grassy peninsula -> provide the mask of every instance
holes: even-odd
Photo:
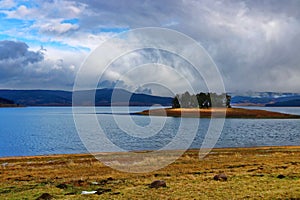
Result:
[[[180,117],[193,117],[208,118],[212,117],[212,113],[214,117],[224,117],[224,115],[228,118],[244,118],[267,119],[300,119],[300,115],[296,115],[274,112],[262,110],[256,110],[240,108],[159,108],[161,109],[144,110],[146,111],[139,112],[136,114],[143,115],[161,116]]]
[[[258,148],[237,148],[215,149],[203,159],[199,160],[198,150],[190,150],[173,163],[165,168],[149,173],[137,174],[120,172],[107,167],[90,155],[65,155],[22,157],[0,158],[0,199],[36,199],[46,192],[54,199],[300,199],[300,147],[260,147]],[[150,188],[149,184],[155,180],[165,180],[167,187],[157,188]],[[227,180],[214,180],[214,175],[225,172]],[[93,190],[103,191],[99,194],[80,194],[84,191],[91,191]]]

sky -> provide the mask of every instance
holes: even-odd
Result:
[[[226,91],[231,92],[256,91],[293,92],[300,92],[300,0],[228,0],[224,1],[200,0],[109,0],[80,0],[76,1],[68,0],[0,0],[0,89],[49,89],[72,90],[77,71],[90,53],[105,41],[119,33],[137,28],[152,27],[166,28],[182,32],[202,45],[217,66],[222,76]],[[151,50],[133,53],[113,64],[113,69],[119,73],[137,64],[162,61],[164,64],[179,65],[184,69],[186,63],[178,61],[177,56],[171,56],[163,52]],[[115,76],[107,76],[107,80],[103,80],[98,86],[109,87],[115,84]],[[160,94],[159,89],[142,86],[137,90],[147,93]],[[162,77],[166,77],[170,83],[178,83],[163,71],[157,73]],[[124,87],[129,87],[127,81],[120,81]],[[155,73],[152,68],[148,73]]]

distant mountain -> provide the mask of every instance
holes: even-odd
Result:
[[[75,92],[76,100],[75,105],[80,106],[86,106],[93,105],[94,99],[90,100],[86,100],[86,96],[95,96],[95,105],[98,106],[107,106],[114,105],[118,106],[127,105],[134,106],[150,106],[155,104],[159,104],[165,106],[171,106],[173,97],[163,97],[130,92],[122,89],[97,89],[95,95],[93,90],[79,91]],[[47,90],[0,90],[0,104],[14,104],[24,106],[72,106],[72,97],[73,93],[69,91]],[[228,93],[232,96],[231,101],[231,105],[258,106],[300,106],[300,94],[294,93],[259,92],[251,92],[242,94],[232,93]]]
[[[300,106],[300,94],[296,93],[286,93],[266,92],[251,92],[253,93],[239,94],[231,93],[230,95],[232,96],[231,103],[233,105],[257,106]]]
[[[25,106],[68,106],[72,105],[72,94],[71,92],[63,91],[41,90],[0,90],[0,97],[1,97],[13,100],[16,103]]]
[[[300,107],[300,98],[298,99],[285,101],[273,103],[274,104],[266,104],[267,107]]]
[[[0,90],[0,97],[7,99],[11,99],[13,101],[17,104],[25,106],[72,106],[72,92],[67,91],[45,90]],[[130,106],[150,106],[155,104],[159,104],[165,106],[171,106],[172,102],[172,98],[168,97],[162,97],[136,93],[132,93],[128,91],[121,89],[97,89],[95,96],[95,106],[107,106],[114,105],[119,106],[124,105],[128,105],[128,101]],[[73,94],[77,97],[76,100],[75,105],[80,106],[86,106],[93,105],[93,100],[87,101],[85,97],[88,95],[92,94],[96,91],[89,90],[84,91],[78,91]]]

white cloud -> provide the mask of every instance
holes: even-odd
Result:
[[[29,19],[34,17],[30,17],[33,12],[37,12],[36,11],[35,9],[29,9],[24,5],[19,6],[17,9],[13,10],[4,12],[6,13],[8,18],[19,19]]]
[[[0,0],[0,9],[8,9],[13,7],[17,4],[13,1],[15,0]]]
[[[52,20],[47,23],[37,23],[32,27],[38,27],[41,34],[45,34],[58,35],[66,33],[70,31],[73,31],[78,29],[80,27],[76,24],[66,23],[62,22],[62,20]]]

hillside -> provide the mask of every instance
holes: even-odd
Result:
[[[72,106],[72,92],[68,91],[41,90],[40,90],[0,90],[0,97],[7,99],[11,99],[13,101],[17,104],[25,106]],[[158,104],[166,106],[171,106],[172,98],[167,97],[163,97],[148,95],[144,94],[132,93],[122,89],[97,89],[95,97],[95,106],[105,106],[116,105],[114,106],[128,105],[128,99],[130,99],[129,102],[130,106],[150,106],[154,104]],[[76,106],[88,106],[93,105],[93,101],[86,101],[85,96],[96,91],[88,90],[86,91],[79,91],[74,94],[79,97],[75,103]],[[112,94],[114,94],[115,99],[114,97],[112,101]]]
[[[298,99],[285,101],[273,103],[271,104],[266,104],[267,107],[300,107],[300,98]]]

